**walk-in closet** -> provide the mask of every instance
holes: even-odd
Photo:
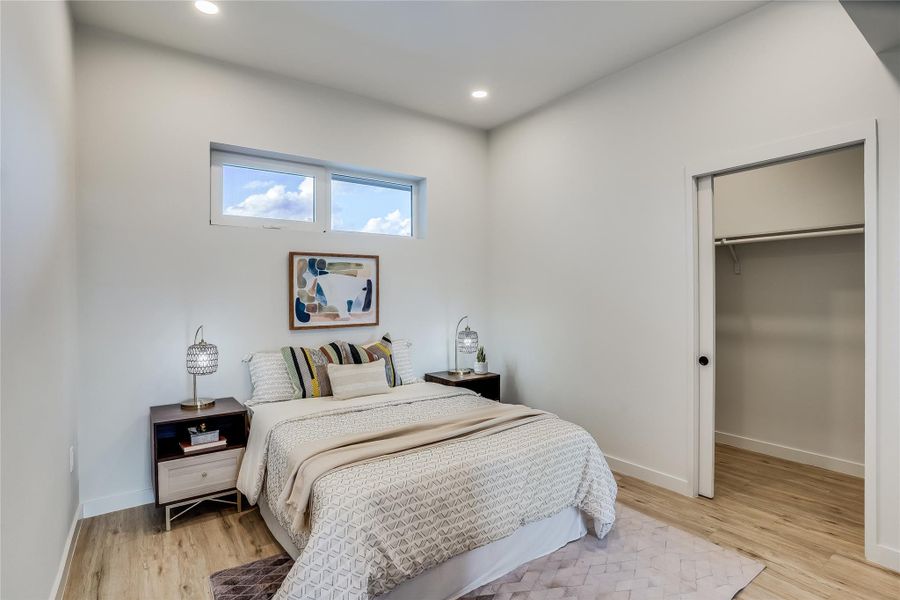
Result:
[[[863,147],[853,146],[775,164],[715,176],[712,183],[715,256],[715,426],[717,445],[739,448],[856,477],[863,477],[865,435],[865,292]],[[734,476],[717,468],[716,478]]]

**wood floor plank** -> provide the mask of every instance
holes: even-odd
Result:
[[[716,499],[690,499],[629,477],[617,476],[620,486],[619,498],[624,503],[664,521],[755,558],[766,564],[767,569],[736,597],[742,600],[773,598],[792,600],[829,600],[846,599],[897,600],[900,596],[900,576],[865,561],[863,541],[863,480],[850,476],[718,444],[716,459]]]
[[[900,576],[865,561],[863,543],[863,481],[857,478],[721,445],[716,456],[716,499],[689,498],[629,477],[617,475],[621,503],[725,547],[732,548],[766,564],[767,569],[736,597],[741,600],[900,600]],[[209,599],[208,577],[211,573],[282,552],[255,509],[238,514],[232,509],[208,508],[174,523],[171,532],[164,532],[162,511],[148,505],[84,520],[79,533],[64,596],[65,600],[139,598]]]

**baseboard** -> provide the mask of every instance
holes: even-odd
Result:
[[[95,499],[84,502],[83,507],[83,517],[87,518],[138,506],[154,502],[155,498],[152,487],[151,488],[113,495]]]
[[[684,495],[692,496],[693,493],[687,480],[683,479],[634,463],[606,454],[604,455],[609,465],[612,470],[621,474],[637,478],[647,482]]]
[[[862,478],[864,474],[864,464],[848,460],[747,437],[724,432],[716,431],[716,442],[726,445],[800,463],[818,467]]]
[[[63,550],[60,559],[60,563],[58,569],[49,597],[50,600],[61,600],[64,592],[70,566],[82,520],[82,505],[79,505],[75,510]]]
[[[878,544],[873,547],[866,549],[866,559],[871,562],[878,564],[893,571],[900,572],[900,549],[892,548],[883,544]]]

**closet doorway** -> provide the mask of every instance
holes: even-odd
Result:
[[[876,219],[875,123],[864,123],[752,149],[728,158],[716,158],[686,171],[693,229],[692,352],[690,367],[694,402],[691,417],[695,460],[691,485],[695,494],[713,498],[715,494],[715,464],[717,433],[719,443],[865,478],[865,526],[867,554],[874,544],[875,508]]]

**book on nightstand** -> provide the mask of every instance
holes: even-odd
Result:
[[[227,444],[227,438],[221,437],[216,441],[193,445],[182,440],[179,444],[184,453],[188,454],[194,452],[224,446]]]

